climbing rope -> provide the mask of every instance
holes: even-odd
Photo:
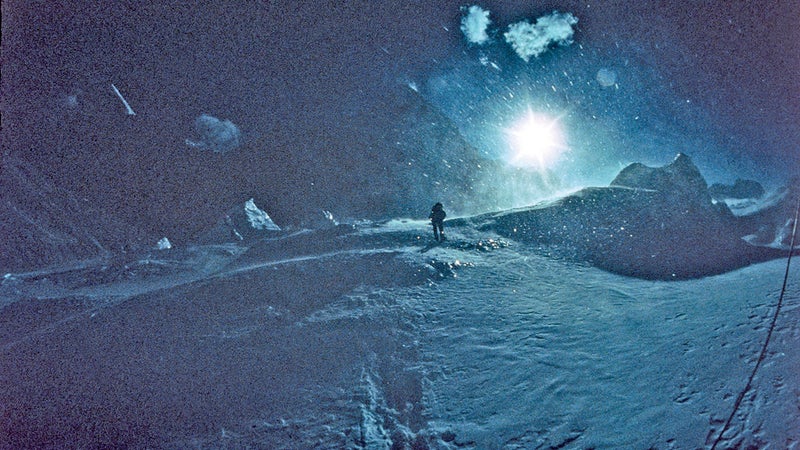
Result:
[[[781,309],[787,285],[794,246],[800,213],[800,198],[798,198],[790,242],[789,249],[789,255],[787,259],[786,268],[782,286],[776,308],[764,343],[757,361],[744,388],[739,394],[734,404],[734,407],[724,426],[718,435],[710,450],[715,450],[727,430],[728,430],[733,419],[742,402],[743,398],[750,389],[754,378],[761,364],[765,358],[767,349],[773,333],[779,313]]]

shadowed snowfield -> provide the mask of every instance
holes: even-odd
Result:
[[[650,281],[625,277],[551,255],[549,248],[524,244],[466,225],[448,227],[449,241],[432,247],[425,221],[397,220],[312,231],[285,232],[245,245],[213,245],[158,251],[123,260],[92,260],[78,266],[6,275],[0,288],[0,385],[2,447],[298,448],[707,448],[714,442],[759,355],[780,291],[787,260],[778,259],[710,277],[678,281]],[[769,352],[721,445],[742,448],[797,448],[800,387],[800,271],[795,263]]]

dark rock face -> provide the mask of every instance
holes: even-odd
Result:
[[[359,107],[338,115],[326,112],[327,118],[315,117],[320,109],[316,103],[274,117],[231,112],[219,114],[241,127],[241,138],[235,133],[236,127],[223,121],[213,122],[230,141],[210,137],[211,131],[195,132],[191,117],[177,112],[196,108],[183,105],[163,117],[160,109],[142,109],[135,117],[118,113],[119,102],[107,86],[95,88],[85,107],[63,117],[4,116],[4,136],[8,127],[10,135],[3,143],[10,153],[53,179],[80,198],[87,198],[95,208],[181,246],[194,240],[225,215],[231,206],[252,197],[281,227],[315,222],[324,209],[338,217],[377,219],[426,215],[433,201],[446,200],[451,211],[462,209],[476,198],[472,187],[495,163],[484,159],[461,135],[456,125],[412,89],[393,85],[378,97],[369,96],[353,100]],[[198,139],[198,145],[186,145],[185,138]],[[17,130],[34,130],[28,136]]]
[[[709,192],[712,197],[717,200],[732,199],[756,199],[761,198],[765,195],[765,191],[762,185],[756,181],[750,180],[737,179],[733,185],[728,185],[716,183],[709,186]]]
[[[698,169],[686,154],[678,154],[671,164],[657,168],[652,168],[639,163],[632,164],[623,169],[611,183],[610,186],[620,186],[632,188],[654,190],[660,192],[671,200],[677,202],[681,201],[696,207],[706,208],[711,206],[711,198],[707,188],[707,183]]]
[[[413,217],[427,214],[434,201],[446,199],[449,210],[464,210],[476,203],[476,188],[484,173],[497,173],[498,163],[481,156],[478,150],[468,143],[461,134],[456,125],[421,96],[410,89],[404,89],[387,98],[386,103],[391,102],[395,116],[384,130],[379,130],[381,135],[372,140],[379,142],[396,143],[390,151],[382,152],[388,156],[375,155],[374,158],[393,170],[372,181],[385,180],[381,189],[385,199],[383,209],[390,209],[392,216]],[[363,125],[365,129],[377,129],[375,123]],[[374,121],[374,115],[368,119]]]
[[[712,204],[705,181],[687,155],[679,155],[672,164],[659,168],[652,168],[636,163],[623,170],[610,187],[587,188],[551,203],[508,212],[484,215],[474,219],[479,227],[522,242],[544,246],[554,255],[587,262],[615,273],[649,279],[687,279],[722,273],[754,263],[786,255],[784,251],[750,245],[741,238],[747,232],[725,206]]]
[[[233,233],[224,219],[232,207],[252,197],[280,227],[315,227],[326,220],[322,210],[331,211],[336,218],[382,219],[390,217],[425,217],[434,201],[446,198],[448,211],[464,210],[475,199],[474,186],[495,163],[486,160],[461,136],[457,127],[415,91],[404,87],[389,88],[377,98],[360,99],[351,114],[317,122],[316,118],[302,118],[320,108],[297,110],[280,122],[280,117],[266,119],[235,114],[224,115],[243,127],[240,146],[224,153],[189,147],[183,139],[193,137],[189,116],[165,118],[146,108],[133,117],[118,113],[119,100],[109,91],[98,88],[82,109],[58,118],[3,116],[11,137],[3,140],[3,153],[38,175],[11,179],[3,173],[3,186],[13,205],[27,214],[29,204],[71,204],[53,207],[48,216],[61,223],[76,222],[76,226],[108,237],[80,249],[41,229],[54,230],[37,215],[30,222],[3,200],[3,231],[16,243],[5,246],[25,250],[25,265],[2,265],[12,270],[39,262],[38,267],[60,261],[72,254],[76,259],[95,254],[94,248],[120,247],[128,243],[113,237],[121,229],[135,228],[145,233],[148,246],[165,236],[176,246],[207,240],[208,229],[216,227],[227,240]],[[296,131],[304,119],[318,124],[314,133]],[[115,224],[106,230],[92,220],[106,218]],[[24,243],[16,236],[23,227],[31,234]],[[49,187],[29,183],[49,177]],[[240,233],[248,227],[235,224]],[[27,136],[19,130],[32,130]]]
[[[95,257],[108,256],[124,249],[136,246],[146,238],[137,230],[99,211],[89,202],[64,189],[28,164],[12,157],[3,157],[0,179],[0,237],[0,271],[5,272],[23,271],[66,262]]]

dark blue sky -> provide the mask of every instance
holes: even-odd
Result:
[[[408,137],[409,114],[431,123],[445,116],[465,133],[470,147],[469,126],[446,111],[448,102],[421,89],[421,100],[407,98],[409,82],[425,86],[438,77],[462,77],[472,83],[452,105],[474,96],[482,83],[523,86],[535,95],[560,82],[559,71],[582,83],[604,62],[618,69],[620,89],[616,94],[573,89],[556,100],[570,112],[569,123],[577,147],[590,146],[589,117],[607,110],[603,129],[611,132],[602,149],[624,140],[625,151],[609,148],[610,159],[595,152],[571,177],[593,182],[599,177],[585,168],[606,164],[601,179],[625,162],[667,163],[676,149],[692,154],[711,181],[732,181],[735,176],[753,176],[770,185],[783,182],[800,168],[800,77],[799,5],[796,1],[758,2],[631,2],[525,1],[481,2],[498,28],[556,10],[573,13],[579,20],[572,45],[524,63],[496,42],[490,51],[468,46],[459,28],[464,2],[200,2],[190,6],[183,2],[116,2],[104,5],[88,2],[11,1],[3,1],[2,68],[3,149],[45,168],[56,181],[124,216],[155,216],[147,226],[177,232],[176,220],[206,223],[230,205],[256,196],[279,222],[292,222],[319,208],[337,209],[342,216],[412,214],[431,199],[414,199],[401,206],[404,184],[433,175],[446,184],[472,174],[415,173],[418,162],[433,157],[413,153],[425,142],[445,139],[447,127]],[[244,146],[224,155],[187,148],[184,141],[192,136],[195,118],[204,113],[234,122],[242,132]],[[640,131],[623,123],[631,106],[653,114]],[[487,53],[503,66],[500,74],[482,74],[477,59]],[[130,118],[110,88],[114,82],[138,114]],[[500,120],[495,111],[487,110],[482,121]],[[637,140],[652,142],[642,148],[637,155]],[[571,158],[589,155],[577,148]]]

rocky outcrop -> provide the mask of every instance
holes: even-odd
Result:
[[[672,163],[662,167],[654,168],[638,163],[631,164],[622,170],[609,185],[658,191],[671,201],[676,203],[680,202],[695,207],[705,208],[711,206],[711,198],[707,188],[707,183],[698,169],[687,155],[681,153],[676,156]]]
[[[512,211],[485,215],[473,219],[479,227],[519,241],[542,246],[548,253],[590,263],[616,273],[648,279],[687,279],[722,273],[754,263],[782,256],[787,253],[776,249],[754,246],[742,240],[747,228],[724,205],[713,203],[702,176],[689,157],[681,154],[669,165],[657,169],[634,163],[624,169],[609,187],[587,188],[552,202]]]
[[[709,193],[715,200],[736,199],[757,199],[761,198],[765,195],[765,191],[763,187],[759,182],[752,180],[737,179],[733,185],[729,185],[717,183],[713,184],[709,187]]]
[[[274,236],[276,232],[280,232],[281,228],[272,221],[268,214],[257,206],[253,198],[232,208],[212,227],[196,239],[196,243],[212,244],[250,240],[262,237]]]

